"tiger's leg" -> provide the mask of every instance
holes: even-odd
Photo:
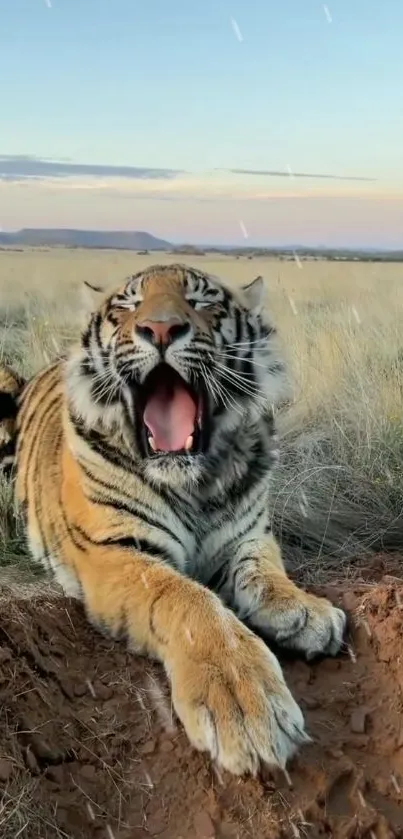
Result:
[[[286,575],[279,547],[273,535],[269,533],[263,540],[244,541],[239,545],[235,555],[228,567],[220,594],[227,603],[232,606],[240,619],[245,621],[267,638],[286,648],[303,652],[308,660],[319,654],[336,655],[342,646],[346,621],[346,617],[343,611],[332,606],[329,601],[306,592],[293,583]]]
[[[134,553],[114,546],[104,547],[93,545],[82,556],[76,555],[75,569],[80,581],[88,615],[93,623],[117,636],[125,634],[132,649],[159,659],[163,663],[171,683],[173,704],[192,744],[200,750],[207,750],[223,767],[236,774],[257,771],[261,762],[284,767],[287,760],[308,737],[304,731],[303,716],[286,685],[278,661],[262,640],[244,626],[213,592],[143,553]]]

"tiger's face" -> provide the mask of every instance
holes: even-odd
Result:
[[[107,422],[121,411],[132,426],[137,456],[142,459],[155,479],[179,469],[195,476],[203,469],[224,435],[235,431],[247,419],[253,423],[275,403],[284,383],[284,368],[275,348],[275,331],[262,317],[263,282],[260,277],[238,292],[232,291],[215,278],[182,265],[152,267],[128,279],[123,287],[109,297],[93,315],[82,338],[81,372],[90,384],[90,400]]]

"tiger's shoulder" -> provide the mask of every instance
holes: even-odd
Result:
[[[0,472],[8,475],[13,467],[15,454],[15,448],[16,428],[19,400],[27,381],[16,371],[6,364],[0,363]]]
[[[11,400],[18,396],[26,382],[25,378],[8,365],[4,363],[0,363],[0,413],[1,415]]]
[[[31,378],[27,379],[9,365],[0,363],[0,472],[7,476],[11,473],[16,460],[17,437],[28,433],[29,425],[25,421],[27,410],[30,414],[36,414],[39,420],[44,404],[44,398],[45,394],[60,388],[61,376],[61,359],[36,372]]]

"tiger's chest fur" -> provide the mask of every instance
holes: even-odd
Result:
[[[182,498],[179,506],[177,496],[170,505],[164,498],[159,500],[161,523],[159,528],[168,526],[175,538],[168,538],[166,544],[174,565],[182,572],[207,585],[216,573],[231,556],[240,540],[247,534],[249,538],[256,538],[263,535],[269,526],[269,503],[268,482],[267,477],[265,481],[259,481],[251,488],[242,493],[242,485],[238,487],[239,493],[230,498],[222,497],[205,499],[197,498],[188,499]]]
[[[91,503],[109,509],[113,508],[119,515],[121,538],[139,540],[146,540],[148,552],[161,557],[183,573],[206,585],[233,554],[236,546],[241,540],[258,538],[270,529],[269,492],[273,468],[278,456],[272,418],[252,429],[245,426],[244,433],[239,435],[236,446],[226,447],[212,466],[209,478],[203,486],[155,486],[133,467],[125,470],[120,462],[107,463],[105,456],[114,457],[100,446],[103,461],[93,461],[90,470],[85,467],[85,449],[81,450],[85,477],[84,492]]]

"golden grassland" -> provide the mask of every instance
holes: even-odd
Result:
[[[247,282],[262,273],[267,284],[267,311],[278,329],[288,363],[294,392],[289,404],[281,409],[278,416],[283,459],[273,482],[273,513],[276,530],[297,570],[310,580],[320,579],[323,571],[338,574],[354,567],[354,560],[363,559],[372,551],[403,547],[402,499],[403,495],[403,264],[324,262],[287,262],[265,259],[236,259],[230,256],[177,257],[164,254],[137,255],[130,252],[49,249],[0,252],[0,355],[26,374],[40,368],[66,348],[81,328],[83,313],[82,284],[84,279],[110,287],[150,263],[182,261],[194,265],[234,283]],[[3,485],[0,512],[0,563],[15,563],[24,553],[19,526],[13,514],[10,488]]]

